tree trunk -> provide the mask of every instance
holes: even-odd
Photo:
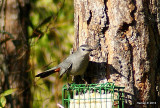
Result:
[[[29,58],[29,47],[27,29],[27,23],[29,12],[29,2],[26,0],[2,0],[1,3],[0,28],[1,26],[0,33],[0,80],[0,92],[2,92],[8,89],[12,88],[16,88],[18,90],[13,94],[7,97],[7,103],[6,107],[9,108],[30,108],[31,106],[31,94],[30,89],[31,81],[29,73],[29,66],[28,62]]]
[[[75,36],[76,38],[74,50],[78,48],[81,45],[86,43],[92,46],[99,40],[101,47],[95,51],[91,52],[89,68],[86,74],[86,78],[87,78],[93,83],[101,81],[102,79],[106,79],[110,82],[114,82],[118,86],[125,86],[125,102],[126,106],[143,107],[152,107],[160,105],[160,96],[158,91],[160,91],[159,85],[160,85],[160,48],[160,14],[159,16],[160,0],[148,0],[146,1],[138,0],[79,0],[74,0],[75,14]]]

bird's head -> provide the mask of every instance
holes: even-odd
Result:
[[[93,49],[87,45],[81,45],[78,50],[81,52],[83,53],[81,54],[89,54],[92,50],[93,52]]]

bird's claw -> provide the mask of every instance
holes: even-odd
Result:
[[[67,83],[67,92],[70,88],[70,85],[71,84]]]

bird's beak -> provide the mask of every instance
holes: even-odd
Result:
[[[93,49],[89,48],[91,49],[86,50],[89,51],[93,51]]]

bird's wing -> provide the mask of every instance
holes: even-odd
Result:
[[[63,74],[71,70],[72,66],[72,63],[70,61],[66,60],[64,61],[57,66],[60,67],[60,76],[61,78]]]

